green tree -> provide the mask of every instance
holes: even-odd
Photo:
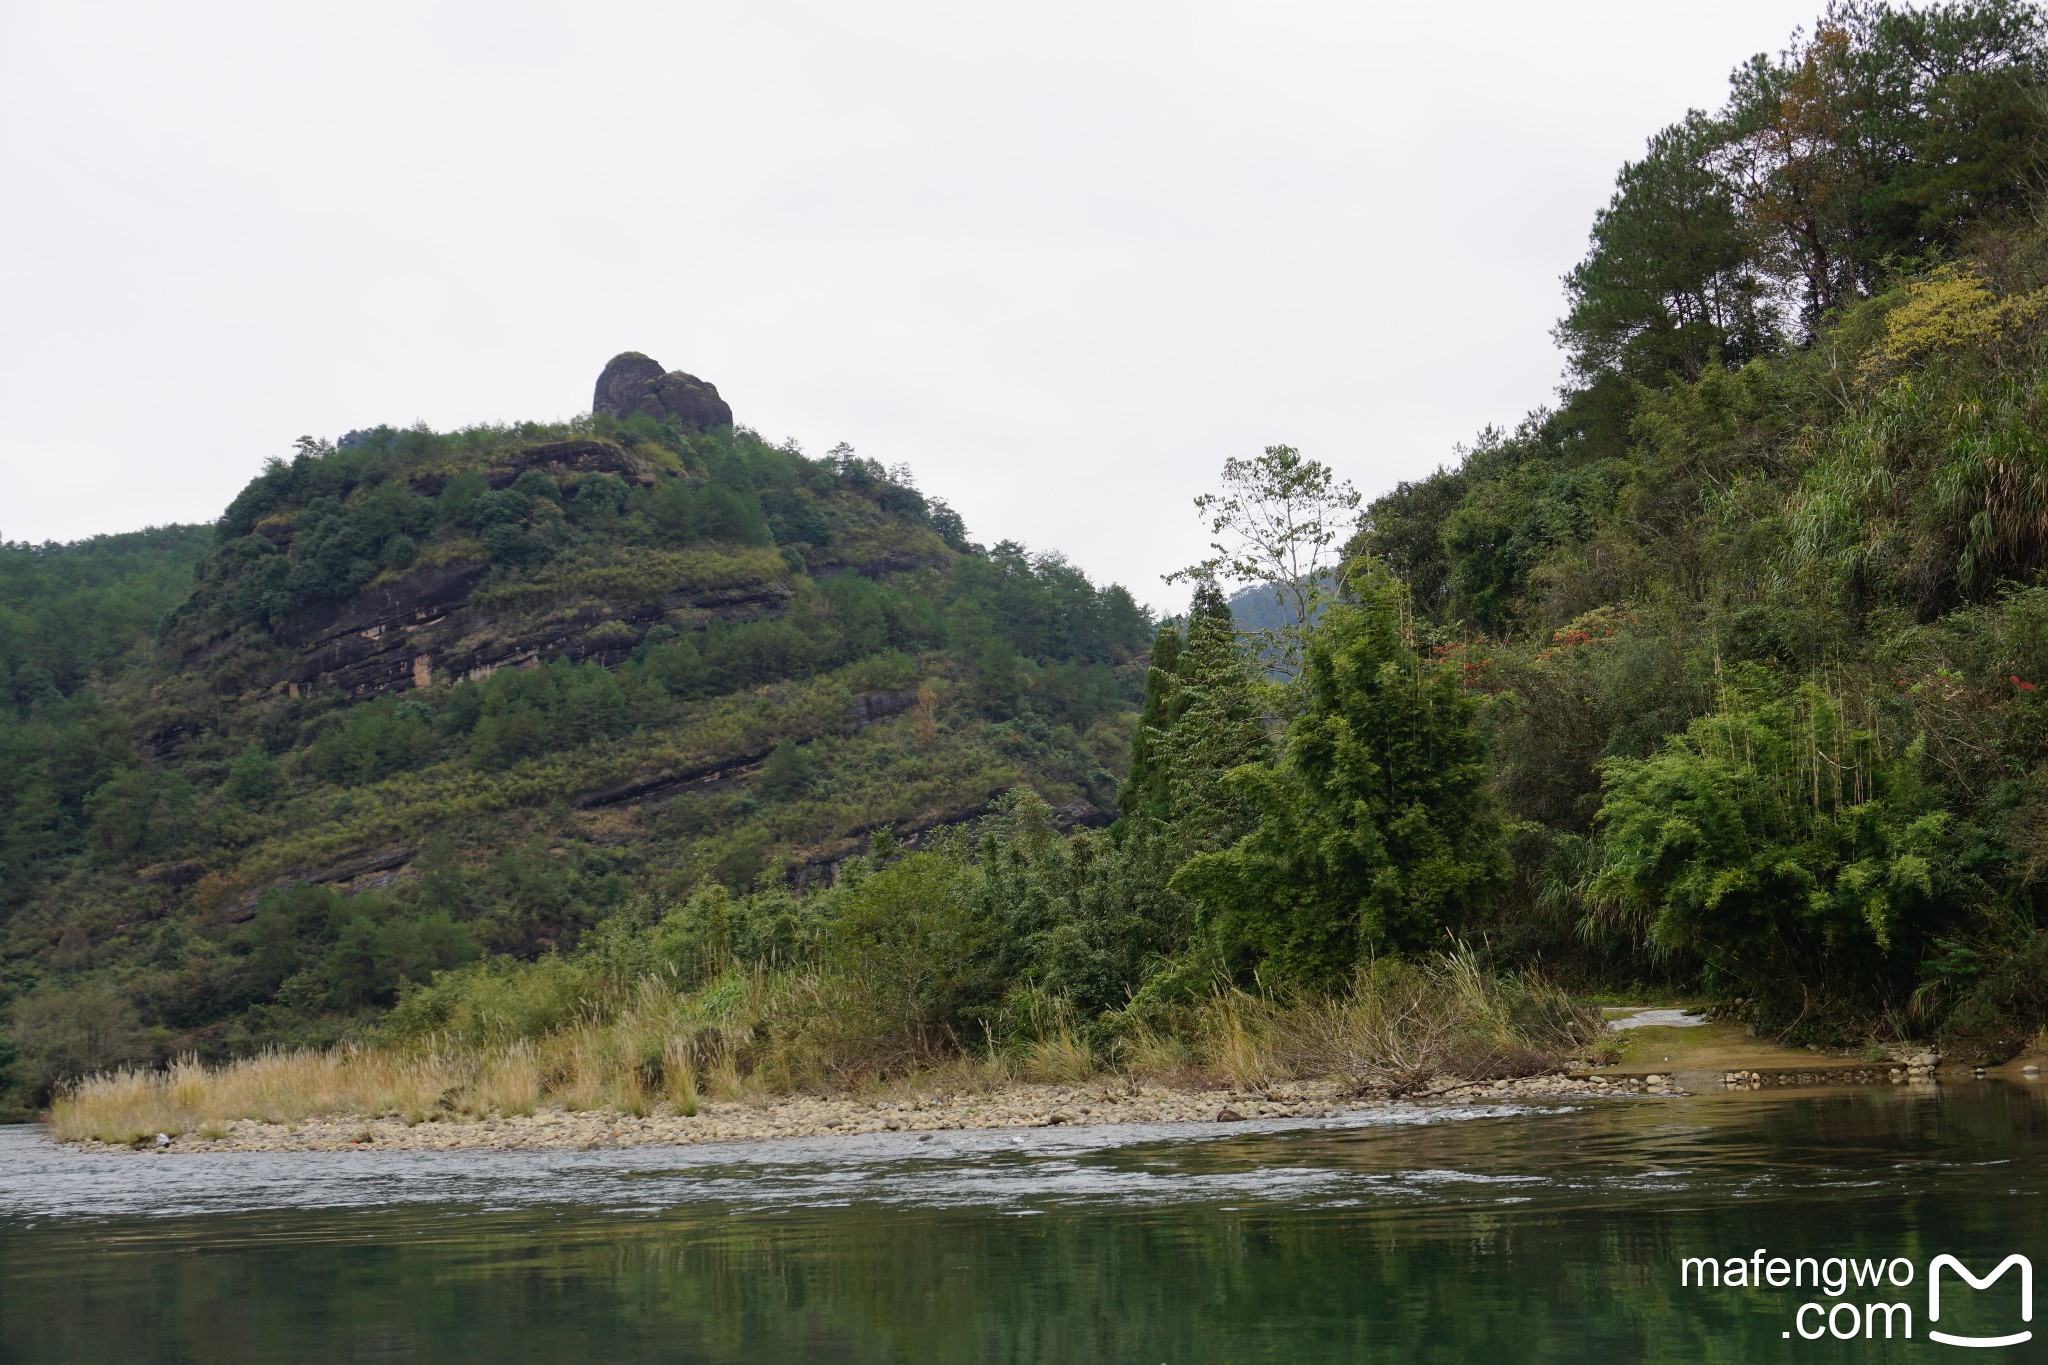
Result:
[[[1769,347],[1775,335],[1774,319],[1732,191],[1715,163],[1726,134],[1717,123],[1697,112],[1652,138],[1646,156],[1623,167],[1611,202],[1595,216],[1589,255],[1564,278],[1570,307],[1556,334],[1579,376],[1589,382],[1609,373],[1655,384],[1674,374],[1696,379],[1716,358],[1736,363]]]
[[[990,1026],[1008,1037],[1030,1031],[1039,1021],[1025,1016],[1049,998],[1070,1005],[1086,1020],[1124,1006],[1158,964],[1186,947],[1193,918],[1188,900],[1166,888],[1174,865],[1160,826],[1149,819],[1128,823],[1119,836],[1088,830],[1063,838],[1042,798],[1022,787],[1003,796],[971,848],[955,850],[971,858],[980,876],[965,884],[977,900],[976,919],[990,927],[981,942],[984,1007],[995,1003]]]
[[[1916,258],[1956,240],[1969,223],[2025,203],[2041,151],[2040,89],[2048,24],[2037,7],[2012,0],[1973,0],[1921,8],[1847,0],[1774,58],[1758,55],[1734,73],[1731,100],[1720,121],[1728,131],[1727,182],[1738,200],[1759,263],[1798,304],[1808,335],[1815,334],[1831,310],[1876,286],[1901,258]]]
[[[1337,549],[1349,535],[1360,497],[1353,487],[1320,462],[1303,457],[1296,448],[1278,444],[1249,459],[1234,457],[1226,461],[1222,473],[1223,491],[1196,497],[1195,508],[1209,522],[1213,556],[1168,576],[1167,581],[1213,582],[1219,580],[1266,586],[1274,593],[1286,620],[1271,642],[1272,663],[1289,675],[1299,670],[1305,637],[1327,591]]]
[[[182,773],[151,767],[132,767],[116,773],[86,800],[95,842],[112,860],[173,854],[200,831],[197,795],[190,781]]]
[[[1279,764],[1241,766],[1230,778],[1258,808],[1257,826],[1230,848],[1195,856],[1172,880],[1203,907],[1225,953],[1243,965],[1261,965],[1283,976],[1310,982],[1332,982],[1372,951],[1426,946],[1462,924],[1504,880],[1500,833],[1485,792],[1485,755],[1472,701],[1455,669],[1420,658],[1408,632],[1406,591],[1384,571],[1368,571],[1357,582],[1357,601],[1333,603],[1309,637],[1301,710],[1289,725]]]
[[[1442,537],[1445,522],[1466,494],[1468,482],[1463,470],[1442,468],[1422,480],[1402,482],[1369,505],[1356,533],[1342,550],[1346,562],[1371,554],[1407,584],[1417,611],[1431,620],[1442,620],[1451,603],[1451,565]]]
[[[246,806],[260,807],[268,803],[276,793],[281,777],[278,765],[258,746],[252,745],[245,748],[229,766],[222,788],[230,798]]]
[[[68,990],[49,985],[23,998],[12,1010],[11,1031],[20,1056],[17,1064],[40,1099],[54,1087],[88,1075],[148,1059],[149,1041],[139,1024],[133,1005],[109,984],[94,981]]]
[[[1131,741],[1131,757],[1126,779],[1119,790],[1118,809],[1127,817],[1160,808],[1159,786],[1162,771],[1155,752],[1167,722],[1166,707],[1175,682],[1176,664],[1184,641],[1180,627],[1170,620],[1159,625],[1152,645],[1137,728]]]
[[[1956,889],[1943,846],[1949,819],[1920,775],[1921,744],[1887,753],[1874,730],[1850,724],[1841,700],[1810,684],[1791,696],[1733,699],[1646,759],[1614,758],[1605,765],[1599,867],[1591,885],[1597,904],[1661,951],[1702,963],[1712,988],[1756,1000],[1776,1024],[1794,1022],[1816,1000],[1863,1007],[1902,1003],[1943,900]]]
[[[977,994],[977,963],[987,927],[975,912],[971,869],[936,854],[913,853],[848,883],[837,897],[839,911],[824,945],[825,961],[862,989],[858,1018],[846,1018],[845,1025],[865,1033],[861,1048],[881,1071],[928,1060],[958,1043],[963,1010]]]
[[[1258,683],[1247,652],[1232,622],[1230,607],[1212,582],[1198,586],[1188,621],[1186,645],[1179,653],[1153,752],[1158,771],[1152,816],[1167,828],[1169,845],[1186,854],[1230,845],[1250,827],[1253,813],[1244,793],[1224,782],[1225,774],[1266,757],[1269,749]]]
[[[1163,625],[1156,639],[1128,777],[1120,794],[1120,810],[1165,825],[1204,821],[1235,801],[1222,798],[1214,783],[1218,775],[1264,754],[1265,736],[1252,662],[1234,625],[1231,608],[1212,581],[1198,583],[1185,625]]]
[[[1008,643],[1000,639],[990,639],[981,647],[975,659],[977,675],[969,693],[977,707],[990,717],[1001,719],[1014,715],[1021,703],[1024,690],[1024,682],[1017,654]]]
[[[764,764],[758,786],[764,795],[775,800],[795,799],[807,793],[817,781],[816,765],[807,746],[790,739],[784,739],[777,744]]]

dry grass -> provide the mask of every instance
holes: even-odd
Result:
[[[1470,952],[1461,948],[1421,964],[1395,960],[1380,961],[1362,971],[1348,992],[1274,1011],[1264,1033],[1270,1063],[1291,1072],[1339,1077],[1355,1090],[1407,1095],[1445,1078],[1470,1080],[1531,1075],[1558,1067],[1604,1034],[1600,1015],[1537,979],[1490,975]]]
[[[269,1052],[211,1069],[185,1058],[163,1071],[123,1070],[86,1079],[58,1098],[48,1117],[55,1136],[67,1140],[138,1141],[159,1133],[218,1130],[237,1118],[289,1125],[320,1114],[384,1114],[423,1115],[437,1107],[445,1095],[462,1090],[471,1080],[464,1070],[438,1057],[404,1057],[370,1049],[348,1048],[324,1052]]]
[[[1029,1009],[1030,1037],[1015,1049],[937,1051],[878,1020],[853,984],[814,973],[769,973],[735,971],[694,992],[651,977],[535,1039],[446,1034],[409,1045],[343,1047],[324,1052],[269,1052],[213,1068],[185,1059],[162,1071],[125,1070],[89,1078],[60,1095],[48,1117],[62,1140],[143,1141],[158,1133],[221,1133],[236,1119],[291,1125],[320,1115],[396,1116],[412,1123],[531,1113],[545,1104],[646,1114],[661,1106],[694,1115],[706,1096],[724,1103],[797,1090],[838,1091],[867,1087],[977,1093],[1022,1080],[1067,1085],[1099,1074],[1105,1063],[1063,1002],[1039,1000]],[[1117,1069],[1127,1075],[1256,1089],[1281,1080],[1336,1076],[1360,1092],[1412,1093],[1442,1076],[1477,1079],[1547,1070],[1599,1035],[1599,1017],[1537,981],[1492,976],[1462,950],[1422,964],[1382,962],[1361,973],[1350,989],[1331,997],[1289,1001],[1226,990],[1190,1010],[1174,1031],[1138,1027],[1112,1049]]]
[[[1119,1041],[1116,1054],[1121,1069],[1134,1075],[1153,1076],[1168,1076],[1183,1073],[1190,1069],[1194,1057],[1183,1040],[1168,1032],[1141,1025]]]
[[[1078,1029],[1063,1024],[1026,1045],[1020,1067],[1021,1074],[1028,1079],[1042,1083],[1066,1084],[1085,1080],[1097,1072],[1097,1062],[1093,1051]]]
[[[536,1065],[534,1047],[522,1039],[508,1045],[502,1054],[484,1058],[477,1067],[469,1091],[469,1100],[477,1110],[504,1114],[531,1114],[539,1107],[542,1097],[539,1069]]]
[[[397,1116],[409,1123],[531,1113],[545,1104],[646,1114],[663,1104],[692,1115],[706,1095],[727,1103],[765,1092],[844,1088],[867,1078],[915,1068],[889,1040],[864,1027],[854,992],[815,973],[769,973],[733,972],[698,990],[684,991],[665,979],[646,978],[537,1038],[508,1037],[496,1030],[462,1031],[404,1044],[341,1047],[328,1051],[272,1052],[211,1068],[185,1058],[164,1071],[126,1069],[85,1079],[56,1098],[48,1119],[58,1137],[132,1143],[157,1134],[220,1130],[240,1118],[288,1125],[321,1115]]]
[[[1254,1087],[1285,1077],[1269,1046],[1275,1009],[1270,1001],[1235,990],[1219,993],[1200,1013],[1194,1033],[1194,1050],[1198,1065],[1238,1087]]]

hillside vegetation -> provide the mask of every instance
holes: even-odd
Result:
[[[2047,237],[2041,223],[2043,16],[2031,6],[1992,2],[1910,9],[1840,6],[1784,54],[1740,67],[1723,110],[1691,116],[1654,137],[1595,221],[1588,258],[1566,279],[1570,311],[1557,330],[1577,378],[1556,407],[1479,438],[1455,466],[1376,501],[1355,541],[1408,583],[1426,647],[1490,702],[1493,790],[1515,858],[1515,885],[1492,916],[1500,943],[1606,974],[1652,974],[1735,1002],[1754,1022],[1803,1037],[1942,1029],[1967,1051],[2009,1054],[2048,1018],[2048,947],[2038,927],[2048,856],[2048,587]]]
[[[10,546],[0,644],[12,697],[0,738],[9,779],[0,795],[0,908],[18,1094],[112,1063],[335,1040],[395,1002],[402,987],[477,958],[544,956],[624,907],[684,899],[699,885],[804,887],[865,848],[874,829],[911,844],[1022,784],[1043,792],[1068,824],[1108,818],[1151,624],[1122,589],[1099,589],[1057,557],[968,545],[958,518],[879,465],[843,450],[817,460],[731,427],[703,431],[598,415],[570,427],[352,433],[338,448],[311,439],[261,472],[212,529],[179,528],[62,546]]]
[[[231,506],[153,646],[118,633],[192,556],[186,532],[10,552],[43,576],[7,599],[6,977],[22,1095],[98,1066],[346,1038],[488,1066],[602,1036],[615,1099],[728,1085],[827,1085],[980,1055],[1033,1057],[1041,1068],[1218,1066],[1321,1018],[1297,1065],[1401,1076],[1547,1065],[1580,1033],[1553,983],[1695,992],[1776,1036],[1833,1044],[1938,1036],[1970,1056],[2011,1055],[2048,1021],[2048,257],[2040,204],[2048,27],[2031,6],[1980,0],[1917,10],[1842,4],[1783,52],[1738,67],[1724,108],[1687,114],[1625,168],[1566,287],[1570,379],[1557,402],[1364,507],[1330,469],[1284,446],[1232,463],[1200,509],[1218,538],[1185,616],[1161,625],[1053,557],[969,546],[957,518],[896,475],[842,451],[820,462],[738,431],[596,416],[571,428],[369,433],[274,464]],[[1398,985],[1461,941],[1486,955],[1458,1009]],[[89,593],[115,601],[103,643],[52,644]],[[1232,621],[1229,585],[1261,585],[1253,636]]]

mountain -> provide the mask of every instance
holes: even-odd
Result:
[[[1249,633],[1277,631],[1291,620],[1285,611],[1275,587],[1271,584],[1251,584],[1231,593],[1226,600],[1235,626],[1238,630]]]
[[[566,946],[617,906],[686,896],[695,885],[814,882],[884,829],[901,845],[978,814],[1011,787],[1032,786],[1072,825],[1106,821],[1124,760],[1151,622],[1120,587],[1099,588],[1058,556],[969,544],[959,517],[894,472],[843,447],[818,460],[733,425],[714,387],[629,354],[609,367],[590,418],[440,433],[377,427],[270,461],[210,528],[181,527],[60,546],[7,546],[0,598],[0,657],[12,704],[0,713],[0,922],[5,992],[15,1004],[97,991],[126,1003],[110,1052],[223,1054],[267,1042],[319,1041],[392,1000],[400,983],[481,954],[527,956]]]
[[[586,420],[444,434],[376,428],[271,464],[210,528],[7,551],[0,633],[11,707],[0,721],[0,985],[26,1091],[113,1061],[370,1035],[404,1048],[462,1035],[474,1061],[517,1047],[583,1048],[585,1028],[614,1027],[605,1085],[626,1104],[669,1057],[708,1082],[713,1055],[772,1086],[853,1083],[986,1050],[1060,1076],[1106,1065],[1403,1068],[1407,1083],[1522,1064],[1479,1038],[1461,982],[1516,971],[1533,1018],[1577,1019],[1547,984],[1685,993],[1784,1039],[1849,1048],[1922,1037],[1984,1062],[2013,1057],[2048,1025],[2048,446],[2047,17],[2009,0],[1904,8],[1855,0],[1734,74],[1727,103],[1655,133],[1596,217],[1557,332],[1572,368],[1555,406],[1479,436],[1452,465],[1373,500],[1290,666],[1266,674],[1242,633],[1267,603],[1200,583],[1186,616],[1162,625],[1055,557],[975,547],[945,505],[843,447],[820,461],[748,433],[710,382],[630,352],[605,367]],[[1284,562],[1325,546],[1335,472],[1280,446],[1229,465],[1211,523],[1233,562]],[[944,833],[1018,786],[993,819],[957,839]]]

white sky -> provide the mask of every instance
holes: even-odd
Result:
[[[0,538],[41,541],[211,517],[296,435],[423,419],[436,428],[579,412],[608,356],[632,348],[716,382],[741,421],[818,454],[843,439],[955,504],[976,539],[1052,548],[1164,609],[1182,605],[1158,576],[1200,554],[1205,537],[1189,505],[1227,457],[1285,441],[1337,467],[1369,496],[1433,468],[1489,421],[1508,425],[1552,394],[1562,367],[1547,332],[1619,164],[1689,106],[1718,106],[1731,67],[1811,20],[1820,0],[1531,4],[867,3],[70,4],[0,0]]]

